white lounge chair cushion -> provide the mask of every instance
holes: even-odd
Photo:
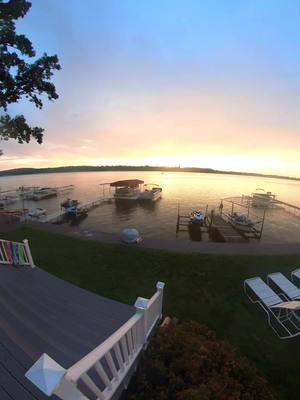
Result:
[[[282,299],[259,277],[249,279],[245,280],[245,284],[247,284],[252,290],[256,295],[260,301],[266,305],[268,307],[274,306],[274,305],[278,304],[283,303]]]
[[[300,298],[300,289],[293,284],[290,280],[286,278],[283,274],[279,273],[273,273],[268,275],[268,277],[278,288],[291,299],[293,299]]]
[[[292,276],[294,276],[300,279],[300,268],[297,269],[293,271],[292,272]]]

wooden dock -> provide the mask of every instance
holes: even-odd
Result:
[[[77,208],[79,211],[83,211],[83,210],[87,211],[97,207],[103,204],[113,201],[113,197],[108,197],[104,198],[100,197],[102,198],[97,198],[86,202],[84,203],[80,203]],[[62,209],[58,211],[49,215],[39,218],[39,221],[45,223],[56,223],[62,220],[65,215],[66,215],[66,210]]]
[[[230,243],[239,243],[246,242],[247,239],[228,222],[224,219],[221,215],[212,213],[208,218],[209,222],[209,232],[213,240],[225,242]]]

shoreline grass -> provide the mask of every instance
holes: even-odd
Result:
[[[6,239],[21,240],[28,237],[36,265],[57,276],[81,287],[107,297],[126,303],[133,304],[137,296],[147,297],[153,294],[156,282],[160,280],[166,283],[164,306],[164,314],[186,320],[195,320],[216,331],[218,338],[229,341],[241,355],[247,356],[269,380],[280,399],[292,400],[297,399],[300,391],[299,372],[300,340],[296,338],[286,341],[279,340],[268,326],[265,316],[259,311],[257,306],[251,304],[244,294],[242,284],[244,279],[256,276],[266,277],[267,273],[280,271],[288,276],[293,269],[300,265],[300,255],[267,256],[180,254],[158,250],[140,249],[118,245],[107,244],[41,231],[31,228],[22,228],[5,234]]]

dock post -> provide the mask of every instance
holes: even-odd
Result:
[[[209,228],[210,230],[213,223],[214,214],[214,210],[212,208],[211,213],[211,215]]]
[[[264,225],[265,220],[266,208],[264,208],[264,212],[263,217],[261,229],[259,237],[259,241],[261,239]]]
[[[179,215],[180,209],[180,205],[178,202],[178,210],[177,217],[176,232],[176,237],[177,237],[179,229],[179,221],[180,217]]]

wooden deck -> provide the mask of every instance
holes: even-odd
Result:
[[[16,267],[0,265],[0,400],[44,400],[49,399],[23,375],[42,354],[46,353],[64,367],[68,368],[105,340],[135,314],[135,307],[116,302],[81,289],[55,277],[38,268],[22,267]]]
[[[218,239],[224,242],[237,243],[245,242],[246,240],[241,233],[234,229],[232,225],[219,215],[218,214],[214,214],[213,216],[213,220],[211,222],[210,228],[209,228],[212,235],[216,239]]]

